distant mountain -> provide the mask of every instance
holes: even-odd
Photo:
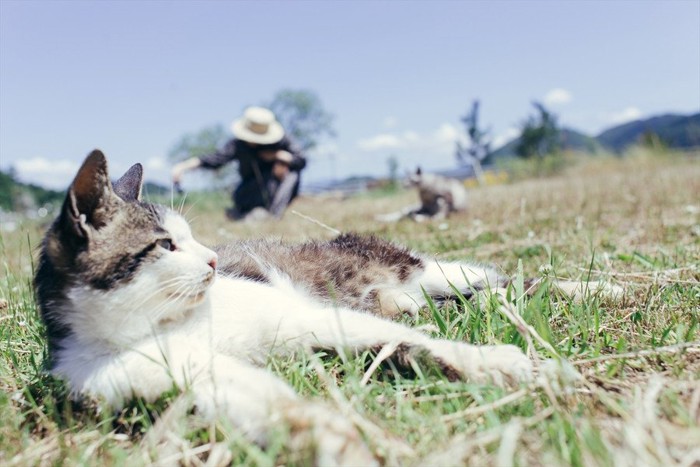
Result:
[[[65,191],[59,191],[46,189],[37,185],[24,183],[17,180],[13,172],[9,172],[0,171],[0,209],[7,212],[22,212],[42,207],[48,204],[52,204],[58,206],[62,203],[65,196]],[[145,182],[142,190],[145,195],[154,196],[170,195],[170,189],[156,183],[150,182]]]
[[[700,113],[688,116],[672,114],[657,116],[642,120],[638,120],[617,126],[604,131],[595,138],[607,149],[616,152],[620,152],[630,145],[640,143],[645,134],[655,134],[665,144],[671,148],[686,148],[700,146]]]
[[[560,132],[560,141],[564,150],[572,150],[593,153],[603,150],[596,139],[578,131],[570,128],[563,128]],[[485,162],[488,163],[500,158],[516,156],[516,149],[521,139],[518,137],[491,153]]]
[[[656,135],[662,143],[673,149],[683,148],[700,147],[700,113],[691,115],[667,114],[617,125],[602,132],[596,137],[592,137],[573,129],[563,128],[560,134],[562,145],[564,149],[580,151],[586,153],[594,153],[604,150],[620,153],[628,147],[642,142],[645,135],[652,134]],[[515,157],[520,138],[516,138],[492,152],[484,162],[490,163],[500,158]]]
[[[143,183],[142,191],[143,195],[148,197],[149,196],[169,196],[171,193],[171,188],[157,183],[155,182],[147,181]]]

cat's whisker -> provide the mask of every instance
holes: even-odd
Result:
[[[163,285],[147,296],[142,298],[138,303],[134,303],[126,314],[122,317],[122,324],[128,321],[134,313],[138,313],[143,307],[146,304],[151,300],[159,295],[163,294],[166,290],[175,288],[175,292],[168,294],[170,296],[178,294],[180,289],[189,285],[189,281],[187,277],[180,276],[163,282],[167,285]],[[154,314],[158,314],[160,309],[168,307],[171,303],[169,299],[159,303],[153,310]]]
[[[187,283],[183,283],[181,287],[170,293],[167,300],[154,309],[152,311],[156,320],[159,320],[166,311],[180,302],[186,302],[187,299],[195,296],[195,292],[201,287],[197,284],[193,284],[190,282]],[[205,290],[202,290],[203,293]]]
[[[134,309],[138,309],[150,300],[158,295],[162,293],[169,288],[178,287],[182,284],[187,283],[187,279],[182,277],[178,277],[161,282],[159,288],[153,291],[148,295],[140,300],[138,303],[132,304]]]
[[[177,210],[178,213],[181,213],[184,208],[188,195],[187,191],[182,198],[180,202],[180,205]]]
[[[195,206],[198,203],[192,203],[188,208],[186,212],[181,212],[180,214],[190,222],[193,220],[188,217],[191,211]]]

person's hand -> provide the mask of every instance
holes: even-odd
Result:
[[[182,163],[179,163],[172,167],[171,174],[172,180],[174,184],[180,184],[182,177],[183,174],[185,170],[182,166]]]
[[[182,178],[182,175],[187,171],[199,167],[201,163],[199,159],[194,157],[178,163],[173,166],[171,173],[172,180],[174,184],[179,184]]]
[[[276,154],[280,151],[269,150],[265,150],[263,151],[259,151],[258,156],[259,154],[260,160],[261,159],[266,162],[272,162],[276,160]]]
[[[290,170],[288,165],[283,162],[276,162],[272,168],[272,172],[274,177],[281,181],[286,177]]]
[[[275,161],[280,162],[288,165],[292,163],[293,159],[293,157],[291,153],[287,151],[283,150],[278,150],[275,155]]]

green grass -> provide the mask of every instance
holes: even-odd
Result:
[[[390,465],[692,465],[700,461],[700,169],[697,158],[670,155],[659,159],[640,153],[621,160],[598,158],[550,177],[472,189],[470,211],[443,222],[377,224],[372,215],[392,211],[415,201],[414,192],[376,193],[344,200],[332,197],[299,199],[292,209],[336,229],[377,234],[444,259],[468,259],[497,265],[507,275],[605,279],[625,288],[624,299],[614,302],[591,296],[577,303],[546,289],[529,299],[519,298],[517,287],[507,310],[486,298],[429,304],[411,325],[424,326],[433,335],[483,344],[514,343],[539,361],[559,354],[581,377],[542,378],[532,385],[506,390],[486,385],[447,382],[429,368],[420,368],[415,377],[407,378],[386,367],[361,383],[372,356],[303,355],[270,361],[268,366],[306,397],[325,399],[349,411],[378,457]],[[108,465],[227,463],[246,465],[309,464],[309,453],[290,447],[284,426],[265,450],[246,441],[225,424],[208,426],[191,414],[176,391],[150,405],[137,400],[116,415],[93,401],[71,402],[64,385],[44,373],[45,345],[31,286],[33,257],[45,226],[26,219],[14,232],[0,232],[0,465],[69,464]],[[187,213],[197,237],[208,245],[261,234],[291,241],[332,237],[332,232],[291,212],[280,222],[233,224],[224,219],[225,196],[193,196],[172,201]],[[529,327],[523,327],[509,311],[520,316]]]

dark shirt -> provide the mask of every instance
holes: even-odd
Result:
[[[300,171],[306,166],[306,160],[286,136],[277,143],[266,145],[260,145],[253,147],[241,140],[235,138],[231,140],[221,149],[215,153],[200,157],[201,168],[216,169],[232,161],[237,160],[239,164],[238,170],[243,181],[256,178],[256,166],[263,176],[271,173],[275,161],[266,161],[259,157],[259,153],[263,151],[270,151],[285,150],[292,154],[292,161],[289,166],[292,171]]]

